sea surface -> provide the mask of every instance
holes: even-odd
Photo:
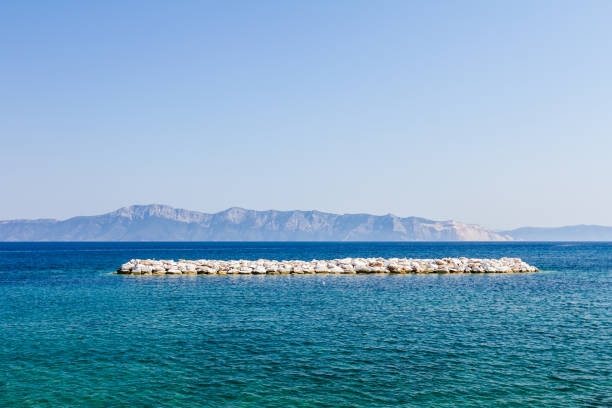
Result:
[[[612,243],[0,243],[0,407],[113,407],[499,407],[612,407]],[[395,275],[160,276],[125,276],[112,273],[130,258],[185,259],[328,259],[348,256],[415,257],[520,257],[544,271],[530,274]]]

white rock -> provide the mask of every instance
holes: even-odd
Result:
[[[261,259],[257,261],[243,260],[220,261],[216,260],[201,260],[191,261],[182,259],[177,262],[170,260],[146,260],[133,259],[121,265],[117,273],[144,275],[157,274],[234,274],[296,273],[401,273],[410,271],[420,273],[481,273],[485,272],[498,273],[531,272],[539,271],[536,267],[530,265],[518,258],[480,259],[462,257],[460,258],[425,259],[389,258],[348,258],[329,260],[321,260],[303,261],[299,260],[281,261]]]

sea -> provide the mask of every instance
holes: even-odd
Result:
[[[570,407],[612,407],[612,243],[333,243],[166,243],[0,243],[0,407]],[[541,269],[540,273],[514,274],[191,276],[126,276],[113,273],[121,264],[133,258],[180,259],[329,259],[347,257],[394,257],[431,258],[460,256],[486,258],[519,257]]]

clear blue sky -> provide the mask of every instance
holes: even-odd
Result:
[[[365,212],[457,220],[498,228],[586,223],[612,225],[612,1],[246,1],[147,1],[12,1],[0,5],[0,219],[74,216],[102,213],[130,204],[160,203],[212,213],[233,205],[256,209],[315,209],[337,212]]]

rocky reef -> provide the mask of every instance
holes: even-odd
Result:
[[[537,268],[524,262],[519,258],[483,259],[461,257],[459,258],[426,259],[394,258],[348,258],[329,260],[316,260],[308,261],[296,260],[282,261],[261,259],[256,261],[248,260],[161,260],[149,259],[145,260],[133,259],[122,265],[116,273],[135,275],[189,275],[204,274],[208,275],[277,274],[304,274],[327,273],[335,274],[376,273],[512,273],[537,272]]]

